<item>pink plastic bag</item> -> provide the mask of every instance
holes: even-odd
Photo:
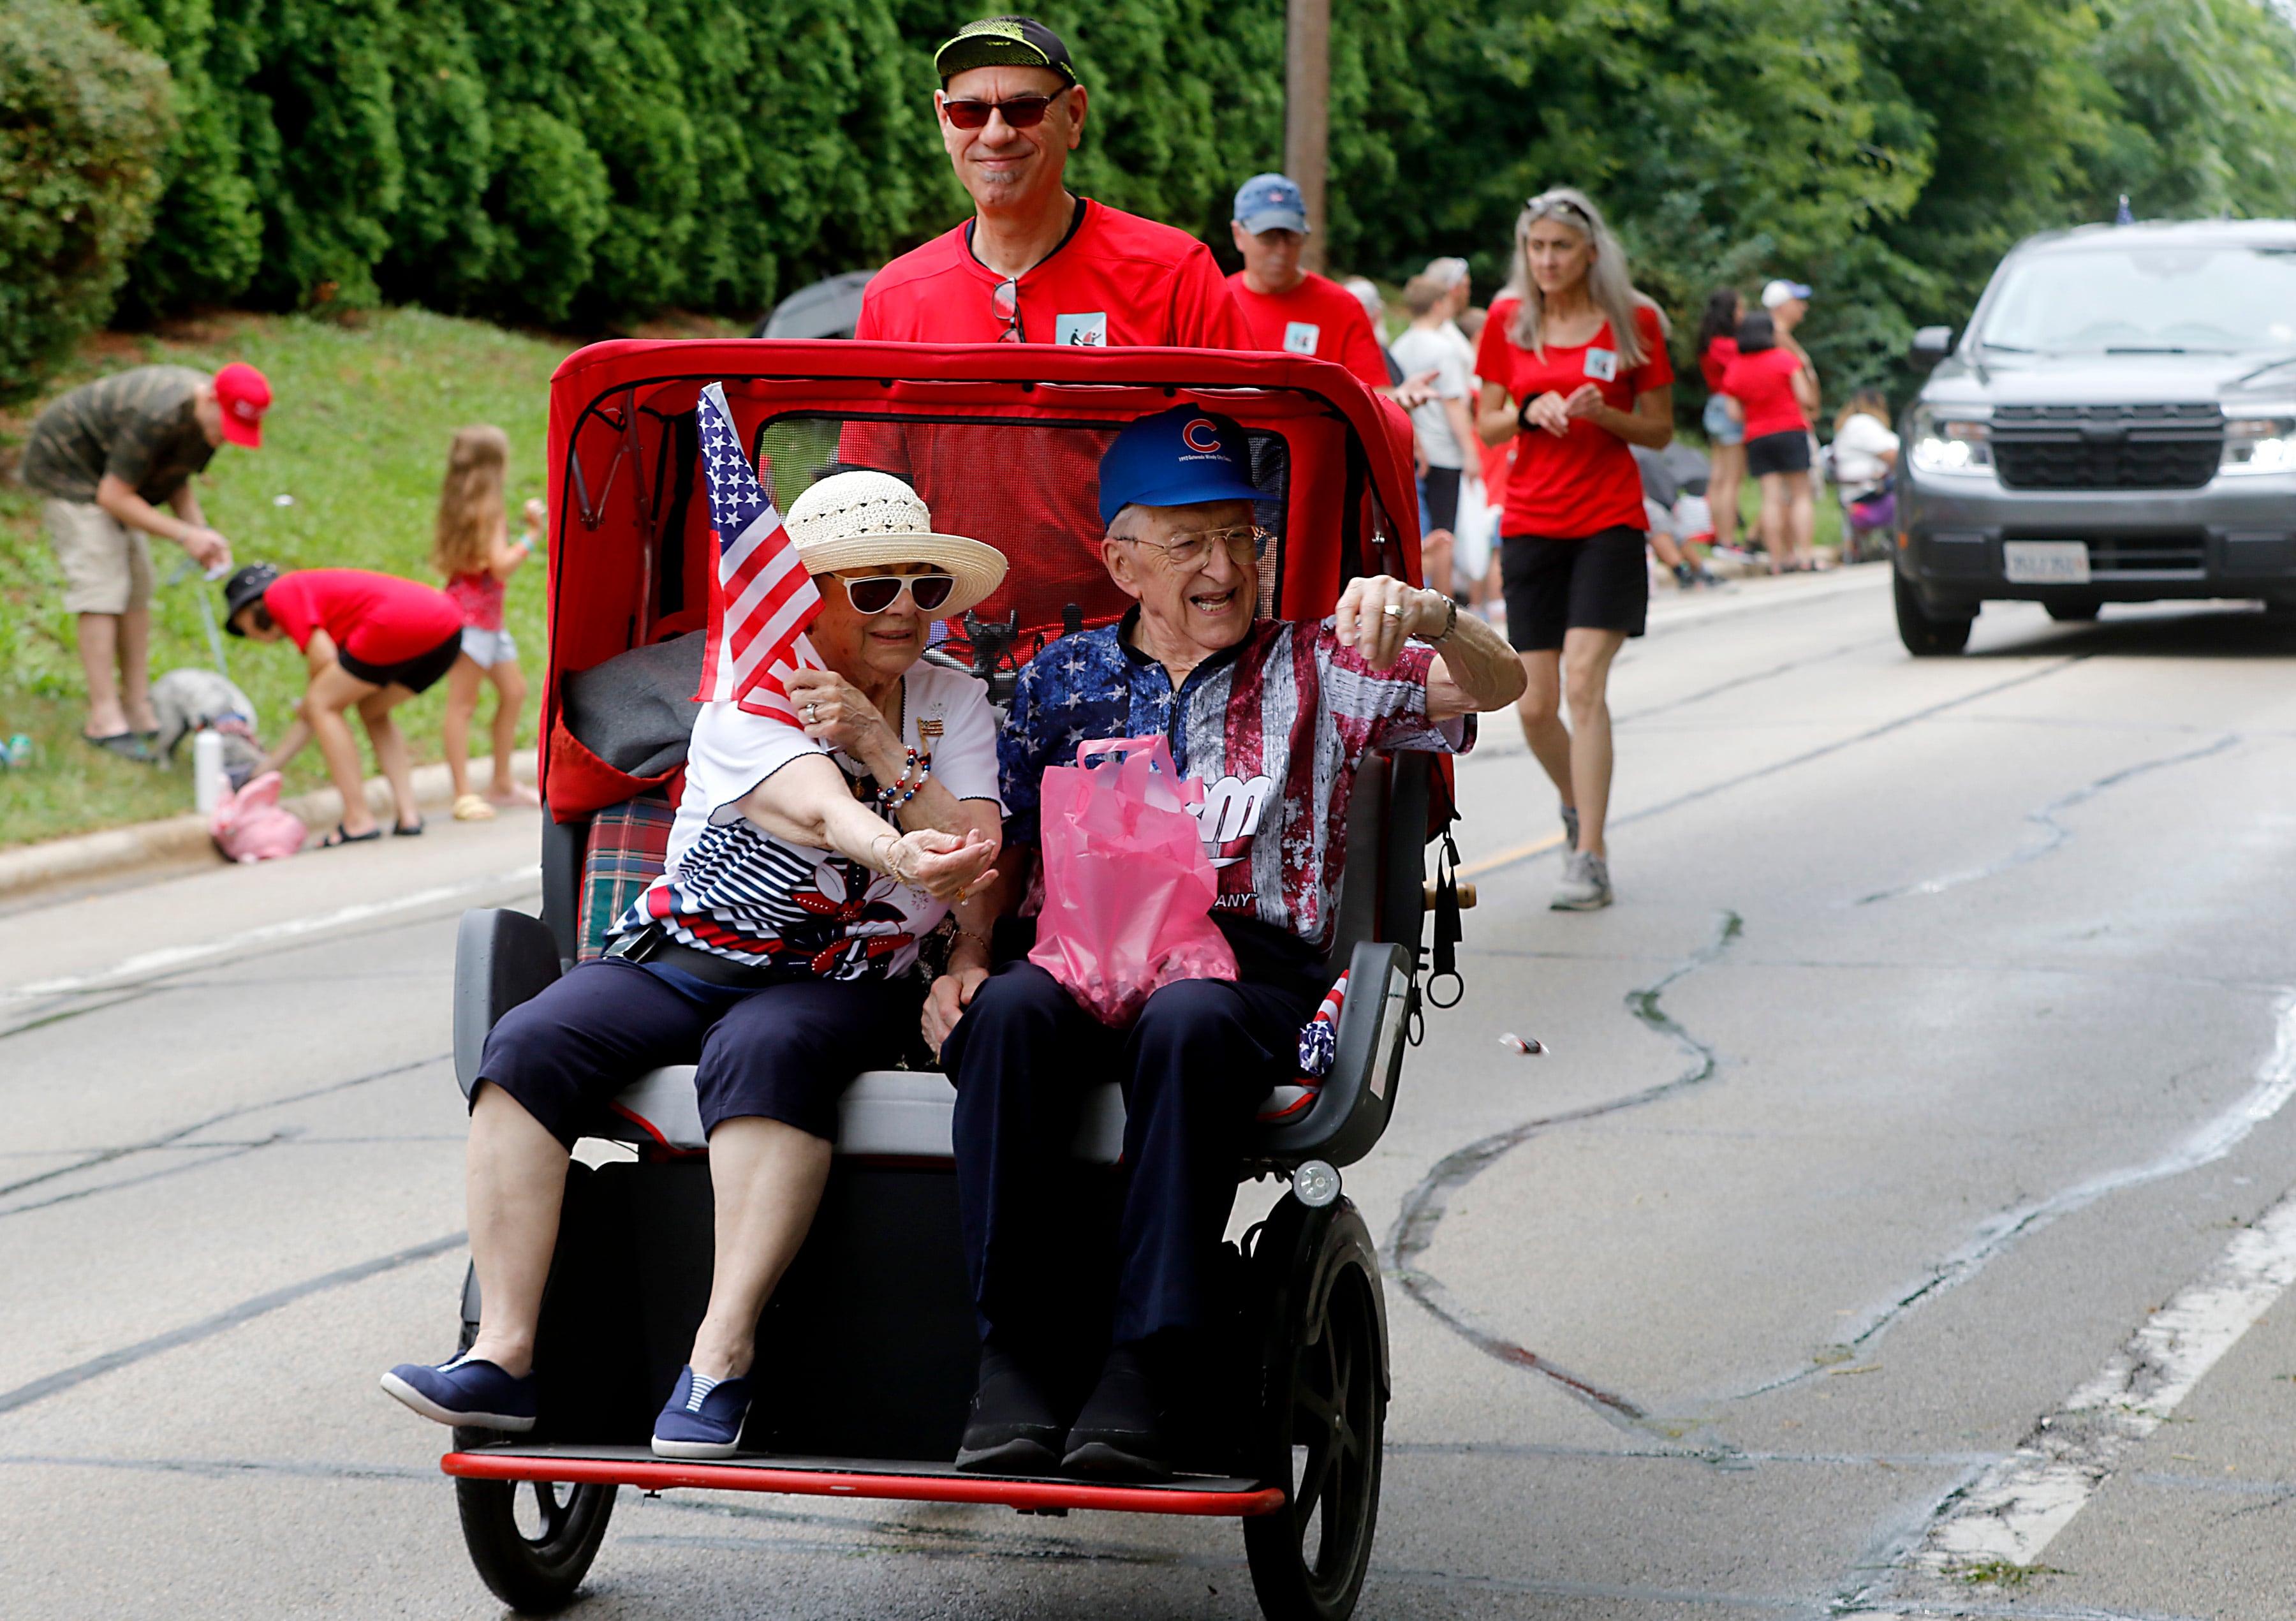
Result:
[[[1233,950],[1209,916],[1218,885],[1188,804],[1202,799],[1201,783],[1177,777],[1165,736],[1083,743],[1075,767],[1051,767],[1043,774],[1040,816],[1045,902],[1030,960],[1057,978],[1085,1009],[1106,1024],[1120,1028],[1135,1020],[1150,994],[1165,984],[1191,978],[1234,981],[1238,975]],[[1121,756],[1093,767],[1094,756]]]
[[[210,818],[210,835],[221,852],[229,860],[249,863],[296,854],[308,831],[300,819],[277,804],[282,778],[276,771],[259,774],[235,793],[225,795],[217,803]]]

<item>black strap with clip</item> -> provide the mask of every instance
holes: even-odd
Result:
[[[1426,993],[1430,1003],[1445,1009],[1456,1005],[1464,994],[1464,979],[1457,971],[1456,946],[1464,937],[1457,884],[1458,852],[1447,827],[1439,837],[1434,900],[1434,931],[1432,969]],[[1438,994],[1439,983],[1447,977],[1456,987],[1448,1000]]]

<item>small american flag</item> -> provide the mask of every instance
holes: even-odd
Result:
[[[782,679],[794,668],[824,667],[803,631],[822,600],[743,449],[721,383],[702,389],[697,405],[700,442],[718,562],[709,603],[709,619],[700,701],[732,701],[746,712],[800,725]]]

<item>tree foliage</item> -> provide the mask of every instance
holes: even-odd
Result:
[[[63,0],[11,0],[0,15],[0,399],[29,393],[43,370],[109,317],[129,258],[150,229],[152,204],[160,188],[159,164],[171,132],[166,65],[97,27],[82,9]]]
[[[1332,262],[1398,279],[1438,251],[1468,256],[1487,291],[1505,276],[1512,222],[1525,195],[1563,181],[1587,187],[1612,214],[1647,289],[1687,317],[1710,285],[1788,275],[1820,286],[1806,333],[1832,385],[1883,377],[1915,324],[1962,319],[2003,250],[2033,229],[2109,217],[2124,192],[2140,215],[2296,212],[2296,34],[2259,0],[1333,0],[1329,245]],[[931,50],[980,7],[966,0],[93,0],[127,40],[173,65],[178,116],[156,229],[130,270],[131,315],[235,300],[283,308],[381,300],[591,328],[668,305],[750,316],[816,276],[881,260],[964,216],[930,113]],[[1039,13],[1070,41],[1092,95],[1091,128],[1070,174],[1087,194],[1193,229],[1223,251],[1232,188],[1283,159],[1284,0],[1049,0]]]

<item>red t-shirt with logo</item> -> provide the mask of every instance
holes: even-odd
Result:
[[[1734,358],[1725,371],[1720,391],[1740,400],[1744,415],[1744,437],[1749,440],[1779,432],[1808,432],[1809,423],[1792,391],[1792,381],[1804,363],[1793,351],[1779,347]]]
[[[1114,615],[1128,602],[1110,580],[1097,550],[1105,528],[1097,510],[1097,462],[1112,433],[1039,431],[991,425],[849,423],[841,429],[839,463],[890,473],[910,482],[925,500],[939,530],[995,545],[1013,564],[1001,588],[976,610],[985,622],[1020,609],[1026,623],[1058,623],[1062,605],[1074,602],[1090,621]],[[1025,341],[1101,346],[1173,346],[1242,350],[1254,347],[1228,287],[1206,246],[1177,229],[1080,198],[1070,236],[1018,281],[1018,303]],[[969,222],[890,262],[867,285],[856,339],[923,342],[995,342],[1004,330],[992,299],[1003,280],[972,257]]]
[[[273,582],[263,594],[264,607],[298,648],[307,648],[314,629],[324,629],[339,651],[373,667],[392,666],[430,652],[463,629],[463,611],[445,592],[420,582],[358,569],[317,569],[286,573]]]
[[[1710,391],[1722,391],[1722,378],[1729,364],[1739,357],[1739,347],[1735,339],[1725,336],[1712,340],[1700,358],[1700,369]]]
[[[1625,440],[1585,418],[1574,418],[1561,439],[1541,429],[1521,431],[1514,437],[1515,458],[1507,480],[1501,526],[1503,535],[1576,539],[1622,525],[1642,531],[1646,526],[1641,475]],[[1549,391],[1568,395],[1591,382],[1611,407],[1630,411],[1637,396],[1674,382],[1660,316],[1649,306],[1637,307],[1636,319],[1645,358],[1631,370],[1620,365],[1611,328],[1607,321],[1587,343],[1569,347],[1548,343],[1539,354],[1519,347],[1506,335],[1520,300],[1504,298],[1492,303],[1478,346],[1477,374],[1487,383],[1499,383],[1518,405]]]
[[[1389,388],[1390,378],[1382,352],[1363,305],[1341,285],[1321,276],[1308,272],[1292,290],[1277,295],[1252,292],[1241,271],[1227,280],[1255,349],[1317,358],[1343,365],[1371,389]]]
[[[1069,237],[1017,281],[1022,341],[1085,346],[1153,345],[1239,350],[1254,347],[1208,247],[1183,231],[1080,198]],[[1005,324],[994,307],[994,294],[1004,280],[973,257],[970,220],[886,265],[867,285],[855,333],[856,340],[945,342],[992,342],[1003,340]]]

